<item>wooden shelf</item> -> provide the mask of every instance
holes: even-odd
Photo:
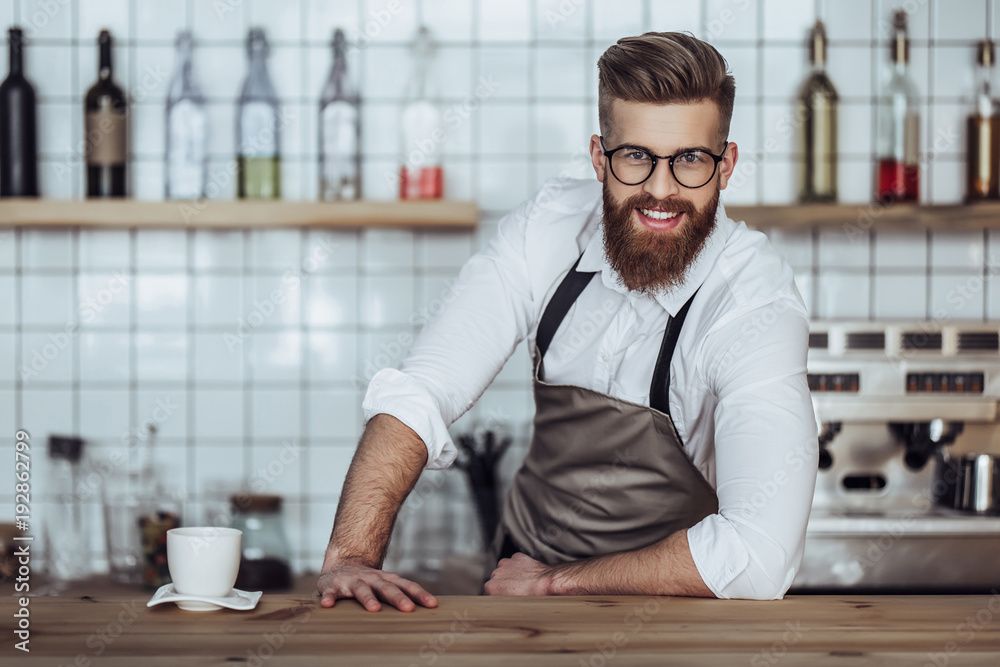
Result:
[[[899,204],[884,206],[877,203],[863,204],[748,206],[730,206],[726,208],[727,215],[736,221],[745,220],[748,226],[759,229],[775,228],[796,229],[807,229],[817,227],[841,227],[847,233],[859,233],[870,229],[887,230],[971,230],[989,227],[1000,227],[1000,202],[984,202],[966,205],[946,205],[924,206],[912,204]]]
[[[79,201],[33,199],[0,199],[0,225],[31,226],[50,226],[196,228],[371,227],[469,229],[475,227],[478,217],[478,208],[475,202],[443,200],[407,202],[358,201],[346,202],[241,201],[187,201],[86,200]]]
[[[97,227],[206,228],[361,227],[470,229],[475,227],[479,215],[476,202],[444,200],[407,202],[385,201],[322,202],[270,201],[171,201],[3,199],[0,203],[0,226],[74,226]],[[907,230],[937,229],[944,230],[969,230],[1000,226],[1000,201],[968,205],[922,206],[911,204],[883,206],[876,203],[866,204],[729,206],[726,210],[729,217],[758,229],[780,229],[843,228],[846,234],[859,233],[872,229]]]

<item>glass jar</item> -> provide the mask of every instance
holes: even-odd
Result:
[[[238,494],[230,496],[230,503],[234,518],[231,527],[242,531],[242,557],[235,588],[248,591],[270,591],[291,589],[292,583],[290,560],[290,550],[284,528],[281,496],[260,494]]]

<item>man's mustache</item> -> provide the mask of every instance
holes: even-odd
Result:
[[[668,212],[685,213],[692,213],[697,210],[693,203],[688,200],[680,199],[660,200],[645,194],[635,195],[625,200],[622,205],[623,209],[641,208],[652,209],[656,209]]]

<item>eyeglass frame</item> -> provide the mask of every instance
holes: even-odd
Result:
[[[717,172],[719,162],[721,162],[731,142],[727,141],[721,154],[716,155],[707,150],[701,149],[687,149],[668,156],[657,156],[644,147],[631,144],[623,144],[613,149],[606,150],[603,141],[603,136],[598,136],[603,154],[608,159],[608,167],[613,176],[622,184],[628,186],[640,185],[648,180],[653,174],[659,160],[667,160],[671,176],[679,185],[688,189],[697,189],[705,186],[713,179]],[[652,160],[652,164],[649,174],[643,179],[636,183],[627,183],[617,176],[613,169],[611,155],[623,148],[635,148],[646,152]],[[696,151],[701,152],[713,158],[714,162],[712,173],[705,182],[698,186],[688,186],[681,182],[676,176],[673,168],[674,160],[677,156]]]

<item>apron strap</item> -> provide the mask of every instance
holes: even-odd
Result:
[[[576,300],[596,273],[590,272],[578,272],[576,269],[582,257],[582,253],[557,288],[546,307],[540,320],[536,335],[536,344],[539,356],[539,360],[543,358],[561,323]],[[670,416],[669,407],[670,362],[684,321],[692,301],[698,290],[697,289],[678,312],[676,317],[669,317],[654,371],[650,387],[650,407]]]
[[[539,359],[543,358],[553,338],[561,323],[577,298],[587,286],[595,274],[591,272],[583,273],[575,271],[577,266],[582,258],[581,254],[558,287],[546,307],[539,324],[536,335],[536,345],[538,349]]]
[[[654,372],[650,388],[650,407],[660,411],[670,417],[669,405],[670,363],[683,324],[692,301],[698,290],[697,289],[678,312],[676,317],[669,317],[665,330]]]

